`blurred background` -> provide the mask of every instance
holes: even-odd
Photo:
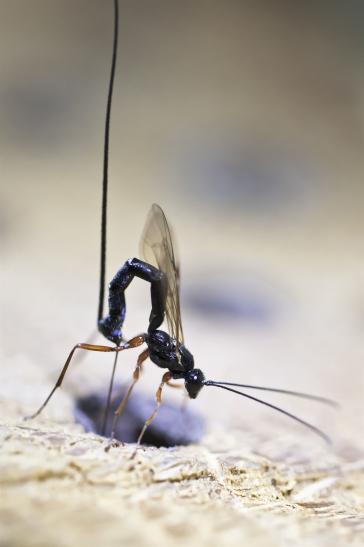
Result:
[[[309,404],[275,397],[270,399],[314,422],[348,447],[358,446],[362,415],[364,345],[363,150],[364,109],[363,34],[363,5],[359,2],[220,1],[121,1],[119,54],[112,115],[111,136],[107,279],[111,278],[127,258],[137,256],[140,235],[151,203],[160,203],[173,226],[181,259],[183,319],[186,343],[208,378],[292,388],[334,397],[344,405],[340,414]],[[112,2],[94,1],[0,0],[0,139],[1,169],[0,196],[2,396],[17,401],[30,413],[42,401],[73,344],[87,339],[95,328],[98,292],[100,212],[103,131],[112,42],[113,17]],[[302,439],[311,434],[275,413],[226,392],[206,388],[193,404],[211,423],[281,436],[288,430]],[[105,390],[112,363],[109,355],[89,355],[67,375],[66,392],[80,394],[96,386]],[[150,309],[149,287],[137,279],[127,292],[126,338],[146,329]],[[161,373],[152,363],[139,383],[139,392],[154,393]],[[136,353],[120,358],[119,379],[128,380],[134,366]],[[67,401],[60,393],[49,407],[49,415],[61,416]],[[181,393],[171,392],[166,398],[181,399]]]

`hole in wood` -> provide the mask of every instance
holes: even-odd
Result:
[[[174,405],[169,402],[163,402],[154,421],[147,429],[141,444],[158,447],[170,447],[178,445],[186,445],[199,442],[204,432],[204,422],[202,417],[181,405]],[[129,443],[136,442],[144,423],[155,407],[155,399],[137,393],[133,393],[117,423],[115,434],[115,439]],[[82,425],[86,430],[101,434],[106,402],[105,396],[97,393],[92,393],[76,400],[75,416],[76,421]],[[111,431],[113,415],[127,387],[120,387],[114,390],[116,397],[113,402],[107,418],[105,436],[109,436]]]

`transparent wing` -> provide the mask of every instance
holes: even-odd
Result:
[[[166,317],[169,333],[172,338],[176,339],[178,345],[183,344],[183,333],[181,319],[179,292],[179,269],[175,254],[173,240],[171,231],[164,213],[159,205],[153,204],[149,212],[141,239],[140,244],[140,251],[142,256],[146,262],[156,267],[166,275],[167,285],[166,312]]]

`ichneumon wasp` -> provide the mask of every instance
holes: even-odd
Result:
[[[129,259],[117,272],[109,284],[108,315],[104,317],[104,303],[106,248],[107,205],[110,116],[117,54],[118,32],[118,0],[114,0],[114,32],[111,70],[108,93],[105,129],[102,197],[100,286],[97,324],[99,332],[114,345],[99,345],[88,343],[78,343],[71,350],[55,385],[42,405],[29,419],[39,415],[63,381],[76,349],[100,352],[114,352],[115,356],[105,412],[103,434],[110,406],[114,377],[118,355],[121,351],[147,345],[138,357],[132,381],[114,414],[111,437],[114,437],[116,422],[125,407],[135,385],[139,378],[144,363],[148,358],[159,367],[165,370],[160,384],[156,392],[156,406],[141,430],[137,443],[139,445],[146,429],[156,416],[159,407],[164,386],[168,385],[177,386],[171,380],[182,380],[189,397],[195,399],[204,386],[214,386],[231,392],[267,406],[293,419],[307,427],[327,441],[329,437],[315,426],[279,407],[235,388],[252,389],[291,395],[335,406],[336,403],[326,398],[295,391],[222,381],[206,380],[203,372],[194,366],[194,358],[184,344],[179,293],[180,284],[178,262],[175,253],[171,231],[164,212],[159,205],[154,204],[149,213],[141,240],[140,251],[144,261],[137,258]],[[135,276],[150,283],[151,287],[151,310],[147,332],[142,333],[127,341],[123,340],[122,331],[126,311],[125,292]],[[165,319],[167,323],[168,333],[160,328]]]

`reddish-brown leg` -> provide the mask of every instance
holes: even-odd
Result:
[[[137,441],[137,445],[135,450],[130,458],[134,458],[135,455],[147,428],[151,424],[155,417],[161,404],[161,400],[162,392],[164,385],[171,380],[172,376],[171,372],[168,371],[163,375],[162,380],[157,390],[156,395],[156,406],[154,410],[150,416],[145,422]]]
[[[183,384],[173,383],[168,381],[167,383],[166,381],[166,385],[167,385],[172,388],[179,389],[183,389],[184,387],[184,385]]]
[[[188,400],[187,393],[185,390],[184,396],[181,403],[181,411],[184,412],[185,412],[187,405]],[[176,383],[166,382],[166,384],[169,387],[176,389],[184,389],[184,385],[180,383]]]
[[[139,379],[141,374],[144,361],[149,357],[149,349],[145,349],[138,357],[137,364],[133,373],[133,379],[125,395],[117,408],[114,413],[114,416],[112,424],[112,429],[110,438],[111,442],[114,439],[116,427],[118,419],[124,410],[133,389],[135,385]]]
[[[37,411],[33,414],[24,418],[27,420],[32,419],[39,415],[48,403],[53,395],[57,388],[61,386],[66,373],[71,361],[74,354],[77,349],[81,349],[90,351],[105,352],[119,352],[123,350],[138,346],[144,343],[144,336],[140,335],[132,339],[126,343],[122,346],[111,346],[97,345],[85,343],[79,343],[74,346],[69,354],[64,366],[63,367],[60,375],[55,385],[48,396],[44,402]]]
[[[111,376],[110,378],[108,391],[106,404],[105,406],[102,424],[100,432],[102,436],[105,436],[107,421],[112,400],[111,401],[113,387],[117,364],[118,357],[119,353],[115,353],[114,361]]]

